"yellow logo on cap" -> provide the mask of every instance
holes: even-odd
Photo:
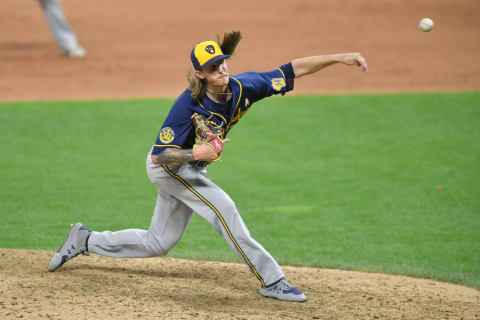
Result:
[[[195,46],[194,53],[194,54],[200,65],[201,66],[202,66],[206,63],[213,58],[218,56],[223,55],[223,53],[219,45],[214,41],[204,41]]]
[[[173,141],[175,136],[174,133],[174,131],[169,127],[165,127],[160,131],[159,138],[160,139],[162,143],[167,144]]]
[[[272,86],[276,91],[280,91],[282,88],[286,86],[285,81],[283,78],[275,78],[273,79],[272,80]]]

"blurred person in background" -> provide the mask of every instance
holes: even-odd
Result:
[[[68,58],[82,58],[86,56],[86,51],[83,47],[79,45],[77,38],[67,21],[62,8],[58,0],[39,0],[40,4],[41,5],[48,23],[50,30],[56,43]]]

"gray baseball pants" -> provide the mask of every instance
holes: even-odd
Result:
[[[67,51],[72,48],[78,45],[77,39],[66,19],[63,11],[61,5],[58,0],[39,0],[43,10],[48,23],[49,27],[54,39],[57,44],[63,51]]]
[[[163,256],[179,241],[192,217],[193,212],[197,213],[211,224],[226,240],[229,245],[258,279],[262,285],[268,285],[284,277],[283,271],[273,257],[256,241],[252,238],[233,201],[225,192],[206,177],[206,168],[201,169],[189,164],[171,168],[153,164],[149,153],[146,165],[148,175],[152,183],[157,186],[158,192],[156,205],[149,230],[130,229],[114,232],[107,231],[101,232],[92,232],[88,242],[88,248],[90,252],[111,257],[121,257],[125,258]]]

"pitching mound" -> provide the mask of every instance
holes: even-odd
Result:
[[[380,319],[480,319],[480,292],[474,289],[436,281],[391,275],[310,268],[283,267],[290,280],[304,290],[308,297],[307,303],[293,303],[264,298],[257,293],[258,283],[242,264],[185,260],[165,258],[139,259],[112,259],[95,255],[77,257],[52,274],[46,269],[53,252],[43,251],[0,249],[0,319],[15,319],[19,318],[34,319],[204,319]]]

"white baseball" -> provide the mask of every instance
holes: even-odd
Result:
[[[427,32],[431,30],[433,28],[434,24],[433,20],[429,18],[424,18],[420,20],[419,27],[422,31]]]

